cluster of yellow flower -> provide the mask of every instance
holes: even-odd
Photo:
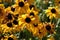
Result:
[[[5,9],[4,4],[0,4],[0,34],[5,34],[9,32],[11,34],[16,33],[14,32],[19,32],[25,28],[31,32],[32,32],[33,36],[38,36],[36,37],[42,38],[48,34],[46,33],[51,33],[49,34],[55,33],[54,29],[55,31],[55,25],[54,24],[50,22],[49,23],[45,22],[47,23],[42,23],[39,19],[40,17],[38,15],[40,10],[38,10],[36,6],[32,4],[35,0],[30,1],[32,0],[15,0],[15,4],[6,8]],[[48,15],[50,19],[54,17],[57,18],[59,17],[59,9],[56,7],[50,7],[46,10],[45,11],[47,15],[48,18]],[[12,39],[17,40],[15,36],[11,35],[9,36],[5,36],[1,39],[8,40],[6,39],[10,40],[14,40]]]

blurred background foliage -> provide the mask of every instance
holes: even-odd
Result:
[[[54,1],[55,0],[35,0],[34,5],[36,5],[39,10],[40,8],[40,10],[39,14],[40,12],[39,16],[41,17],[40,20],[42,22],[51,22],[55,24],[56,24],[56,29],[55,27],[56,34],[51,34],[53,35],[48,34],[47,36],[42,38],[43,39],[40,39],[37,37],[32,36],[32,32],[31,34],[28,30],[25,29],[20,32],[15,33],[18,37],[18,40],[48,40],[48,37],[49,39],[52,35],[53,37],[52,38],[54,37],[55,40],[60,40],[60,18],[58,19],[53,18],[53,19],[50,20],[49,17],[47,17],[44,11],[46,9],[50,6],[55,6]],[[7,1],[3,0],[0,0],[0,3],[3,3],[5,6],[6,7],[10,6],[14,4],[14,0],[5,0]],[[0,35],[0,36],[4,36],[2,35],[4,34]],[[54,39],[50,39],[52,40]],[[46,2],[46,3],[45,4],[45,2]],[[18,35],[19,35],[20,36],[18,36]]]

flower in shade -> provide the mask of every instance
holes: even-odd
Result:
[[[37,23],[39,24],[35,24],[31,25],[31,27],[27,29],[30,30],[32,32],[33,36],[38,36],[36,37],[42,38],[47,35],[47,31],[44,30],[43,23]]]
[[[51,34],[53,34],[55,31],[55,25],[52,23],[44,23],[44,27],[47,32]]]
[[[60,0],[55,0],[54,3],[55,6],[60,6]]]

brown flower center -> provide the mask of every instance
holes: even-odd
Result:
[[[9,13],[7,16],[7,19],[12,20],[12,14]]]
[[[56,11],[54,8],[52,9],[51,10],[52,13],[56,13]]]
[[[30,21],[32,20],[28,17],[24,20],[28,23],[32,22]]]
[[[15,40],[13,38],[9,37],[8,40]]]
[[[8,27],[12,27],[12,23],[10,22],[8,23],[7,24]]]
[[[60,0],[58,3],[60,4]]]
[[[25,6],[24,5],[24,2],[19,2],[18,6],[19,5],[21,7]]]
[[[50,31],[51,30],[51,26],[49,25],[47,25],[46,28],[46,30]]]
[[[31,10],[34,6],[35,5],[30,5],[29,7]]]
[[[33,24],[35,28],[36,27],[39,25],[36,23]]]
[[[30,16],[34,16],[34,13],[32,12],[31,11]]]
[[[16,8],[11,7],[11,11],[13,11],[14,13],[15,9]]]
[[[18,25],[18,21],[17,20],[13,20],[13,24]]]

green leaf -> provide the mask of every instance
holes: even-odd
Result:
[[[20,32],[19,38],[22,39],[26,39],[27,40],[32,37],[32,35],[28,30],[24,29],[24,30]]]
[[[42,40],[47,40],[47,37],[43,37]]]

